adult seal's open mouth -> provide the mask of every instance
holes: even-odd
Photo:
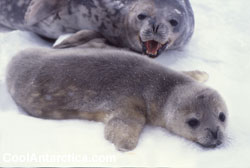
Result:
[[[163,51],[168,47],[169,42],[167,42],[164,44],[162,44],[158,42],[153,40],[148,40],[150,41],[144,41],[146,42],[140,41],[142,46],[142,50],[143,54],[148,55],[150,57],[154,58],[156,57]]]

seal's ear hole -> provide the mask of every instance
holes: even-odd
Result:
[[[195,118],[192,118],[188,120],[187,123],[190,127],[194,129],[195,128],[199,126],[200,125],[200,121],[199,120]]]
[[[137,17],[139,20],[143,20],[147,18],[147,15],[142,13],[137,16]]]
[[[179,24],[177,20],[173,19],[169,20],[169,23],[174,27],[175,27]]]
[[[219,119],[221,122],[225,122],[226,118],[225,114],[222,112],[221,111],[219,115]]]

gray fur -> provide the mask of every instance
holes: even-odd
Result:
[[[216,146],[223,142],[227,120],[223,122],[219,121],[219,115],[222,111],[227,117],[227,108],[221,96],[214,90],[199,83],[183,73],[170,70],[135,53],[116,50],[86,49],[63,49],[59,50],[45,49],[30,49],[21,52],[14,57],[8,66],[7,77],[8,90],[15,102],[29,114],[35,117],[53,119],[86,119],[90,120],[101,121],[105,123],[105,138],[115,144],[116,148],[123,151],[134,149],[137,145],[140,134],[145,124],[149,124],[162,127],[176,134],[207,147]],[[190,127],[187,123],[192,118],[197,118],[200,122],[200,126],[194,129]],[[185,74],[198,77],[196,75],[185,72]]]
[[[54,39],[65,33],[73,33],[85,29],[93,30],[98,32],[113,45],[124,48],[128,48],[135,51],[153,56],[160,54],[165,49],[175,49],[181,47],[189,40],[193,33],[194,27],[194,18],[191,6],[188,0],[104,0],[21,0],[0,0],[0,23],[11,28],[31,31],[43,36]],[[161,49],[159,49],[157,53],[153,54],[146,52],[144,42],[153,40],[162,45]],[[143,14],[147,16],[145,19],[141,20],[137,19],[139,14]],[[173,19],[177,21],[179,25],[173,26],[169,23]]]

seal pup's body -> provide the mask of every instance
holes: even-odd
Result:
[[[223,142],[226,123],[225,118],[227,114],[227,110],[223,100],[217,92],[199,83],[183,73],[170,70],[135,53],[115,50],[87,49],[65,49],[61,50],[43,49],[30,49],[21,52],[14,57],[8,66],[7,81],[9,92],[17,104],[29,114],[36,117],[50,119],[85,119],[99,121],[105,123],[105,138],[115,144],[118,150],[133,150],[136,146],[141,132],[145,124],[163,127],[176,134],[207,147],[216,146]]]
[[[161,53],[164,49],[173,49],[181,47],[189,40],[193,33],[194,27],[194,18],[192,9],[189,0],[104,0],[0,0],[0,24],[11,28],[31,31],[48,38],[56,39],[63,34],[76,32],[85,29],[96,31],[111,43],[112,45],[133,50],[154,57]]]

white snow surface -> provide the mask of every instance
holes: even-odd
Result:
[[[0,166],[124,166],[147,166],[208,167],[250,167],[250,113],[248,105],[250,98],[250,37],[250,12],[249,8],[250,4],[249,0],[191,0],[196,20],[196,26],[194,35],[189,43],[182,49],[165,53],[155,60],[166,66],[178,70],[202,70],[209,73],[211,79],[205,84],[218,90],[225,100],[229,109],[228,134],[228,138],[225,144],[218,148],[214,149],[206,150],[191,142],[172,134],[161,128],[147,126],[144,130],[140,138],[139,143],[136,149],[130,152],[118,152],[115,147],[104,138],[104,126],[102,123],[78,120],[57,121],[53,120],[45,120],[31,117],[19,111],[17,107],[10,97],[6,89],[5,82],[5,68],[12,56],[22,49],[32,47],[49,47],[53,45],[41,39],[33,33],[20,31],[7,31],[2,29],[0,33],[0,158]],[[63,156],[67,155],[76,156],[82,156],[88,159],[95,157],[111,157],[114,159],[109,162],[102,159],[98,161],[94,160],[76,161],[64,160],[59,162],[55,162],[50,160],[46,162],[39,162],[38,157],[43,155],[51,156]],[[28,155],[34,157],[26,160]]]

